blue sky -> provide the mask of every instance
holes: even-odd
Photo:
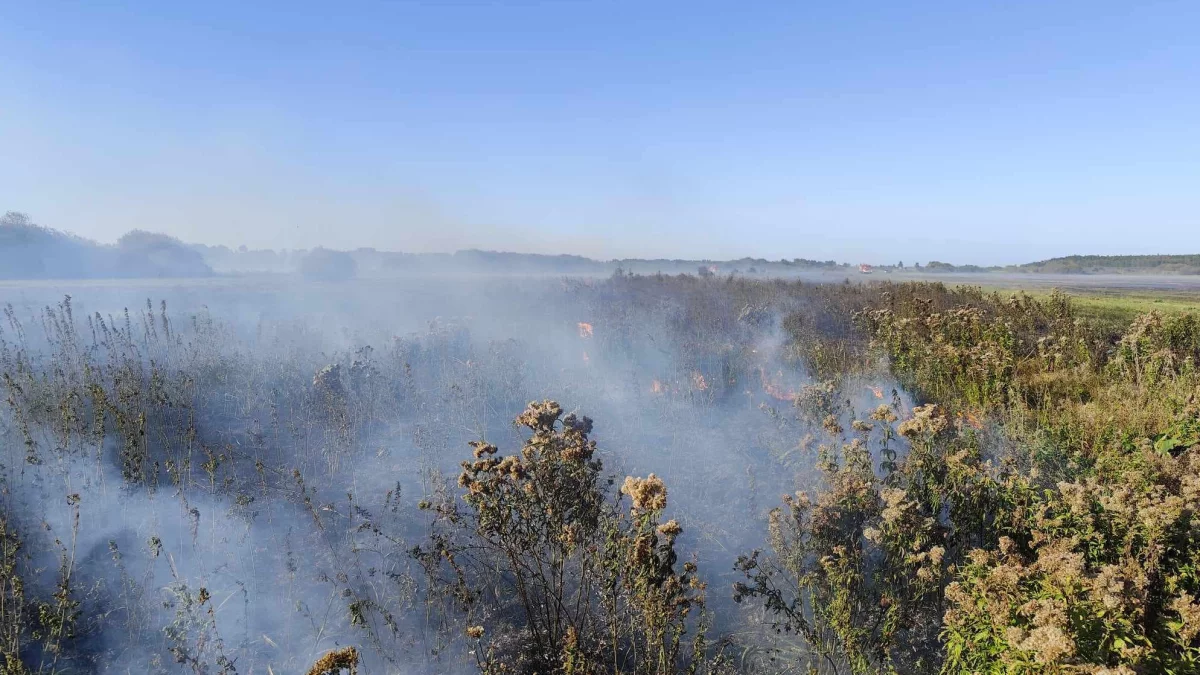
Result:
[[[472,247],[613,257],[800,257],[872,262],[945,260],[988,264],[1026,261],[1071,253],[1200,253],[1200,2],[843,2],[839,3],[571,2],[114,3],[0,2],[0,208],[29,212],[38,222],[109,242],[133,227],[168,232],[189,241],[258,247],[364,246],[417,252]]]

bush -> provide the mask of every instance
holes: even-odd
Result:
[[[688,561],[678,569],[675,542],[682,529],[675,521],[659,521],[667,502],[667,487],[652,474],[645,479],[627,477],[617,497],[608,488],[614,481],[602,479],[590,418],[564,414],[557,402],[532,403],[515,421],[533,432],[519,455],[499,456],[496,445],[473,442],[475,460],[463,462],[459,479],[464,507],[452,497],[422,506],[435,514],[434,533],[429,542],[412,553],[425,566],[432,587],[450,599],[467,617],[466,635],[477,644],[474,652],[483,672],[589,673],[597,672],[662,674],[694,671],[704,655],[704,628],[696,624],[704,603],[704,584],[696,577],[696,566]]]

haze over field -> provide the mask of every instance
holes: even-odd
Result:
[[[640,259],[598,260],[581,256],[466,250],[449,253],[413,253],[361,248],[349,252],[318,247],[311,250],[281,250],[189,244],[165,235],[136,230],[123,235],[115,245],[107,245],[35,224],[27,214],[10,211],[0,218],[0,279],[25,280],[200,278],[215,276],[297,276],[313,281],[343,282],[356,278],[380,279],[419,276],[555,275],[601,277],[613,274],[697,274],[704,276],[784,277],[823,282],[870,279],[866,275],[939,279],[953,282],[1013,284],[1025,287],[1132,286],[1174,288],[1200,287],[1200,255],[1072,256],[1010,266],[956,265],[940,261],[855,265],[834,260],[744,258],[733,260]]]

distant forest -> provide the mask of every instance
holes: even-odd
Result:
[[[341,281],[357,276],[382,277],[416,273],[480,273],[606,275],[619,271],[646,274],[662,273],[780,275],[803,271],[848,270],[850,265],[830,260],[744,258],[730,261],[667,259],[596,260],[576,255],[546,255],[468,249],[450,253],[410,253],[361,248],[349,251],[289,249],[275,250],[185,243],[171,236],[139,230],[130,231],[114,244],[104,244],[35,223],[27,214],[10,211],[0,218],[0,279],[181,278],[253,274],[298,274],[310,280]]]
[[[1018,265],[985,267],[973,265],[956,265],[936,261],[932,261],[920,269],[932,273],[944,272],[967,273],[1006,272],[1054,274],[1167,274],[1190,275],[1200,274],[1200,255],[1194,254],[1178,255],[1073,255]]]
[[[206,277],[214,273],[201,254],[177,239],[166,235],[137,230],[132,231],[121,237],[116,244],[107,245],[35,224],[24,214],[10,211],[0,218],[0,279],[48,279],[191,277]]]
[[[1017,268],[1022,271],[1045,273],[1090,274],[1103,273],[1147,273],[1170,274],[1200,274],[1200,255],[1132,255],[1110,256],[1069,256],[1021,265]]]
[[[605,275],[617,272],[715,275],[788,276],[811,272],[952,273],[1133,274],[1200,274],[1200,255],[1067,256],[1020,265],[987,267],[931,261],[924,265],[863,265],[856,267],[832,260],[743,258],[732,260],[640,259],[597,260],[576,255],[553,255],[467,250],[450,253],[403,253],[364,248],[349,251],[248,249],[185,243],[171,236],[135,229],[112,244],[105,244],[36,224],[26,214],[10,211],[0,218],[0,279],[154,278],[159,277],[193,278],[227,274],[300,274],[309,279],[332,281],[358,276],[383,277],[415,273],[488,273]]]

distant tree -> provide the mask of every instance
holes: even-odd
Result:
[[[213,271],[200,252],[189,247],[181,241],[171,236],[139,230],[133,230],[122,236],[117,243],[117,259],[115,276],[128,277],[212,277]]]
[[[30,216],[26,213],[9,210],[0,218],[0,227],[21,228],[28,228],[34,225]]]
[[[703,278],[711,277],[715,274],[708,266],[702,265],[698,267],[698,275]]]
[[[9,211],[0,218],[0,278],[18,279],[25,278],[88,278],[111,276],[112,258],[110,247],[103,247],[95,242],[35,224],[29,216],[21,212]]]
[[[45,276],[44,271],[43,250],[50,249],[55,243],[53,233],[34,224],[28,215],[20,212],[9,211],[0,217],[0,278],[32,278]]]
[[[357,265],[353,257],[348,253],[318,247],[306,255],[300,262],[299,271],[304,278],[313,281],[346,281],[354,278],[357,273]]]

